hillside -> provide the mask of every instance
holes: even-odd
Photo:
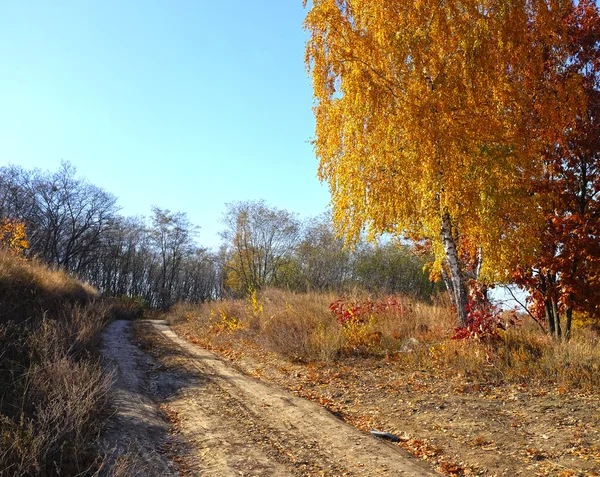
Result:
[[[92,475],[96,458],[94,440],[102,420],[101,414],[107,402],[107,394],[111,380],[104,372],[97,357],[98,341],[107,318],[107,309],[97,301],[97,293],[93,288],[70,277],[66,273],[53,270],[34,260],[25,260],[12,251],[0,247],[0,476],[52,475]]]

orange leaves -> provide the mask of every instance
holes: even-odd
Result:
[[[530,189],[538,197],[539,207],[544,216],[544,226],[540,234],[540,246],[535,250],[534,259],[529,268],[516,270],[514,280],[526,288],[531,295],[535,316],[547,316],[550,331],[561,337],[561,317],[567,317],[563,333],[568,336],[572,315],[581,313],[597,320],[600,316],[600,300],[595,279],[600,273],[600,246],[598,240],[600,233],[600,157],[597,153],[600,149],[600,94],[597,87],[598,69],[600,65],[600,15],[594,1],[586,0],[578,3],[566,18],[565,50],[568,56],[557,54],[548,59],[549,81],[564,86],[557,92],[583,111],[569,129],[563,130],[561,140],[550,141],[552,128],[540,121],[541,135],[546,134],[548,147],[543,156],[543,169],[530,182]],[[554,116],[549,116],[549,122],[554,121]]]
[[[440,469],[444,474],[452,476],[460,476],[464,475],[464,471],[465,471],[464,467],[455,463],[443,461],[440,464]]]
[[[29,244],[27,239],[25,223],[14,220],[6,218],[0,220],[0,244],[20,255],[25,250],[29,248]]]
[[[444,252],[440,236],[441,214],[448,212],[460,235],[481,248],[485,259],[481,273],[489,280],[505,280],[509,269],[539,246],[539,228],[543,224],[536,197],[529,194],[527,179],[540,169],[541,147],[555,140],[567,125],[572,125],[580,104],[579,81],[550,82],[548,78],[547,51],[564,52],[563,19],[572,5],[567,1],[551,11],[535,11],[540,7],[500,0],[487,1],[484,9],[479,1],[456,2],[381,0],[349,1],[315,0],[304,24],[310,35],[306,51],[306,63],[312,77],[315,102],[316,132],[314,143],[321,179],[328,182],[332,196],[333,215],[339,231],[352,241],[366,228],[370,238],[382,233],[431,240],[436,259],[432,274],[439,275]]]

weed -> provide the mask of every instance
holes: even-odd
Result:
[[[96,456],[94,442],[102,421],[112,377],[104,372],[96,355],[100,333],[106,323],[109,307],[96,300],[94,290],[62,273],[51,270],[34,261],[27,261],[0,251],[0,289],[3,297],[0,328],[0,475],[26,476],[31,475],[91,475],[95,466]]]

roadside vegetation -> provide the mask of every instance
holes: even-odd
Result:
[[[62,271],[55,271],[36,261],[22,259],[20,249],[7,242],[0,251],[0,476],[54,475],[92,475],[100,464],[96,451],[95,444],[107,407],[111,376],[102,369],[98,355],[100,334],[109,316],[108,307],[101,302],[95,289],[72,278]],[[11,234],[5,234],[5,243]]]
[[[445,292],[429,302],[403,296],[374,296],[354,290],[341,298],[335,293],[298,293],[270,289],[241,298],[197,305],[177,304],[166,316],[179,335],[232,361],[251,376],[286,387],[290,391],[325,406],[337,416],[367,432],[375,428],[400,436],[400,445],[447,476],[486,475],[497,476],[514,474],[569,477],[596,476],[600,461],[599,435],[600,330],[578,320],[570,342],[560,341],[540,329],[528,315],[503,311],[494,323],[503,325],[465,334],[465,328],[456,328],[455,312]]]
[[[248,343],[296,362],[304,363],[319,362],[328,363],[363,357],[395,360],[408,370],[427,370],[447,376],[459,374],[470,380],[495,384],[539,384],[590,391],[596,390],[600,384],[600,333],[598,329],[581,325],[569,343],[561,342],[544,333],[525,315],[518,316],[511,312],[501,312],[499,327],[464,336],[461,329],[457,329],[452,307],[445,295],[439,295],[429,303],[403,296],[374,298],[358,292],[341,299],[336,294],[296,293],[270,289],[262,293],[253,292],[248,297],[198,305],[179,303],[167,315],[171,321],[203,344],[216,349],[238,348]]]

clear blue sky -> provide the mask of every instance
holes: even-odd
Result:
[[[260,0],[253,2],[210,2],[199,0],[90,1],[76,0],[0,1],[0,163],[55,170],[63,159],[71,162],[85,178],[117,196],[124,215],[149,215],[151,205],[187,212],[192,222],[201,226],[199,242],[212,247],[218,244],[219,219],[227,202],[249,199],[265,199],[270,205],[296,212],[302,217],[322,214],[329,201],[328,189],[316,179],[317,162],[310,144],[314,129],[311,86],[303,62],[306,33],[301,29],[305,14],[301,0]]]

